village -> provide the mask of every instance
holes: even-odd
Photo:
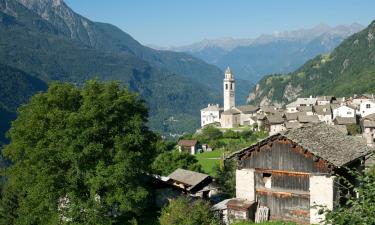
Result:
[[[323,224],[325,217],[324,210],[331,210],[347,201],[348,195],[353,194],[353,188],[342,182],[340,178],[355,182],[350,170],[355,170],[361,172],[373,165],[373,154],[375,119],[375,99],[373,94],[364,94],[347,97],[324,96],[299,98],[282,108],[274,106],[255,106],[249,105],[235,106],[235,80],[229,67],[225,72],[224,85],[224,107],[222,108],[217,104],[209,104],[207,108],[201,109],[201,121],[202,129],[212,126],[220,128],[222,132],[243,128],[255,131],[263,130],[268,132],[268,136],[246,147],[225,155],[223,159],[224,163],[235,162],[235,196],[226,199],[220,198],[220,189],[215,182],[215,178],[207,174],[182,169],[178,169],[166,177],[157,177],[158,181],[164,184],[160,186],[164,199],[160,202],[166,202],[165,198],[176,197],[180,191],[192,197],[205,199],[211,202],[213,210],[218,213],[224,224],[229,224],[241,220],[259,222],[270,220],[291,221],[300,224]],[[216,151],[205,143],[200,143],[196,140],[179,140],[177,150],[199,156],[199,152]]]

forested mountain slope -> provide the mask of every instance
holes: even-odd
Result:
[[[252,91],[249,97],[249,101],[263,104],[271,102],[278,104],[286,103],[292,101],[297,97],[301,96],[318,95],[324,95],[347,96],[357,93],[375,92],[375,41],[374,37],[375,33],[375,20],[367,28],[349,37],[329,54],[320,55],[309,61],[293,73],[282,75],[269,75],[262,79]]]

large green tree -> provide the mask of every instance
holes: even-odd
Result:
[[[190,170],[198,172],[202,172],[202,170],[201,165],[200,165],[195,157],[186,152],[171,151],[167,151],[158,155],[152,165],[154,172],[160,175],[166,176],[173,172],[174,171],[179,168]]]
[[[109,224],[121,223],[140,213],[148,197],[148,192],[143,183],[142,176],[149,171],[149,166],[155,156],[155,148],[159,138],[145,127],[148,114],[143,102],[139,97],[114,82],[105,84],[94,81],[89,81],[81,88],[68,84],[52,84],[46,93],[40,93],[31,98],[29,103],[19,109],[17,118],[13,123],[9,132],[10,142],[4,149],[4,155],[13,162],[5,172],[7,179],[2,195],[0,213],[1,223],[6,224]]]

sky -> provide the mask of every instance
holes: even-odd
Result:
[[[305,28],[310,28],[320,23],[325,23],[331,26],[356,22],[366,26],[375,18],[375,0],[64,0],[74,11],[94,21],[110,23],[117,26],[143,44],[165,47],[186,45],[206,39],[215,39],[224,37],[243,38],[254,38],[262,34],[269,34],[279,31],[287,31]]]

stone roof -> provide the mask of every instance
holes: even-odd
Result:
[[[363,138],[347,135],[338,129],[332,126],[321,123],[317,124],[306,126],[296,129],[289,130],[278,134],[273,135],[249,147],[236,152],[227,157],[227,159],[235,158],[245,152],[253,150],[257,146],[265,144],[279,136],[285,137],[290,140],[299,145],[316,156],[321,158],[327,161],[336,167],[342,167],[361,157],[368,155],[374,150],[366,146],[366,142]]]
[[[303,127],[299,129],[290,130],[286,132],[282,135],[293,141],[314,154],[328,161],[338,167],[343,166],[358,158],[366,155],[371,152],[371,149],[367,147],[366,143],[361,137],[357,137],[346,135],[337,129],[331,126],[322,123],[320,124],[311,126]]]
[[[298,111],[303,112],[313,112],[313,110],[312,106],[300,106],[296,109],[298,109]]]
[[[363,126],[369,128],[375,128],[375,121],[372,121],[366,120],[364,121],[363,122]]]
[[[285,122],[285,127],[288,129],[294,129],[302,127],[302,125],[298,122]]]
[[[241,111],[241,112],[245,114],[252,113],[256,113],[259,109],[259,107],[252,105],[242,105],[240,106],[236,106],[237,109]]]
[[[297,106],[305,105],[309,106],[307,105],[315,105],[317,100],[317,98],[313,98],[311,97],[309,98],[297,98],[296,102]]]
[[[287,121],[293,120],[297,120],[299,113],[285,113],[284,116],[285,117]]]
[[[284,118],[279,114],[275,114],[273,115],[269,115],[268,114],[267,119],[270,124],[280,124],[284,123]]]
[[[315,105],[313,108],[314,112],[319,115],[331,115],[332,113],[332,111],[330,105]]]
[[[334,119],[334,123],[338,125],[345,125],[352,124],[356,124],[356,119],[353,117],[342,117],[338,116]]]
[[[197,144],[197,140],[180,140],[178,143],[179,146],[183,146],[188,147],[195,146]]]
[[[370,114],[364,117],[363,116],[363,120],[366,120],[375,121],[375,113],[371,114]]]
[[[168,177],[173,180],[190,186],[186,189],[190,190],[194,188],[195,186],[199,184],[207,178],[210,177],[209,175],[192,171],[181,169],[179,168],[169,175],[168,176]]]
[[[319,101],[331,101],[336,97],[332,96],[318,96],[317,99]]]
[[[348,133],[348,131],[346,125],[332,125],[332,127],[336,128],[338,130],[343,133],[347,135]]]
[[[260,108],[263,112],[268,113],[275,113],[277,112],[276,108],[278,107],[272,106],[261,106]]]
[[[230,109],[225,111],[220,115],[234,115],[242,113],[238,110],[239,109],[234,108],[232,108]]]
[[[298,117],[298,121],[302,123],[319,123],[320,121],[318,117],[319,116],[313,115],[299,115]]]
[[[223,109],[224,108],[220,108],[218,104],[210,104],[205,108],[200,110],[203,111],[222,111]]]

